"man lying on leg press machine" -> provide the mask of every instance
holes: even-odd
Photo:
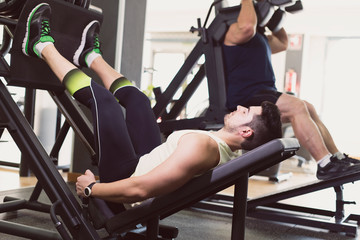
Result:
[[[76,185],[77,194],[82,197],[96,197],[106,201],[114,213],[124,210],[122,203],[133,203],[171,192],[183,185],[192,178],[209,170],[238,156],[240,149],[250,150],[273,139],[281,137],[281,128],[280,115],[277,107],[273,103],[265,102],[260,106],[245,108],[239,105],[235,111],[224,117],[224,127],[218,131],[212,132],[193,130],[186,130],[175,132],[169,136],[166,142],[161,144],[160,132],[150,105],[149,99],[138,89],[131,85],[130,81],[107,64],[101,55],[100,46],[98,37],[100,26],[99,22],[95,21],[90,22],[84,29],[81,44],[74,55],[73,64],[63,57],[54,46],[54,40],[50,34],[50,26],[51,10],[49,4],[43,3],[36,6],[29,15],[27,29],[23,44],[23,51],[26,55],[43,59],[74,98],[88,107],[92,113],[95,139],[98,155],[100,183],[96,183],[94,174],[88,169],[83,176],[78,177]],[[99,85],[74,65],[91,68],[102,80],[105,87]],[[126,109],[126,120],[124,117],[121,106]]]

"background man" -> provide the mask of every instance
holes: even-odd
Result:
[[[278,92],[275,86],[275,78],[271,62],[271,53],[277,53],[287,49],[288,41],[287,34],[284,29],[280,26],[282,18],[285,12],[278,8],[269,21],[267,25],[268,29],[272,32],[268,36],[264,34],[265,28],[257,27],[258,23],[258,19],[254,5],[253,0],[242,0],[241,5],[241,9],[236,22],[231,24],[226,34],[223,44],[227,90],[227,107],[231,112],[237,105],[248,106],[253,106],[260,105],[262,101],[269,101],[277,105],[281,113],[281,118],[283,123],[291,122],[295,135],[303,147],[307,149],[318,164],[317,177],[321,179],[331,178],[342,174],[346,174],[359,171],[360,167],[358,160],[351,158],[338,150],[328,130],[320,119],[313,105],[294,96],[284,93]]]

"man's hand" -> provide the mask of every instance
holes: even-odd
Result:
[[[86,170],[85,174],[80,176],[77,178],[76,187],[76,191],[79,196],[84,197],[84,189],[91,183],[96,181],[94,174],[89,170]]]

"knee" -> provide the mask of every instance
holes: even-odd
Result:
[[[136,102],[136,104],[144,104],[151,105],[149,97],[143,93],[140,89],[134,87],[133,90],[133,95],[134,93],[133,98],[134,102]]]
[[[310,103],[306,101],[304,101],[308,110],[309,113],[312,119],[313,118],[314,120],[318,119],[318,115],[316,110],[314,106],[315,105],[313,105]]]
[[[310,103],[304,100],[303,102],[305,103],[306,107],[310,113],[316,112],[315,107]]]
[[[301,119],[310,117],[306,102],[298,98],[293,98],[289,99],[286,99],[289,101],[284,102],[279,108],[281,112],[282,122],[286,123]]]
[[[123,106],[131,104],[131,105],[144,104],[150,104],[150,101],[148,97],[142,92],[137,88],[132,86],[128,86],[130,87],[125,87],[121,89],[118,90],[118,95],[116,95],[116,97],[118,96],[119,101]]]
[[[292,110],[294,116],[296,115],[300,115],[309,114],[308,109],[307,102],[302,100],[298,98],[297,98],[293,100],[290,106]]]

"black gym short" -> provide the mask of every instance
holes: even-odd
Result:
[[[267,101],[276,104],[276,103],[278,99],[283,93],[273,90],[262,90],[252,96],[243,106],[245,107],[256,106],[260,106],[262,102]]]

